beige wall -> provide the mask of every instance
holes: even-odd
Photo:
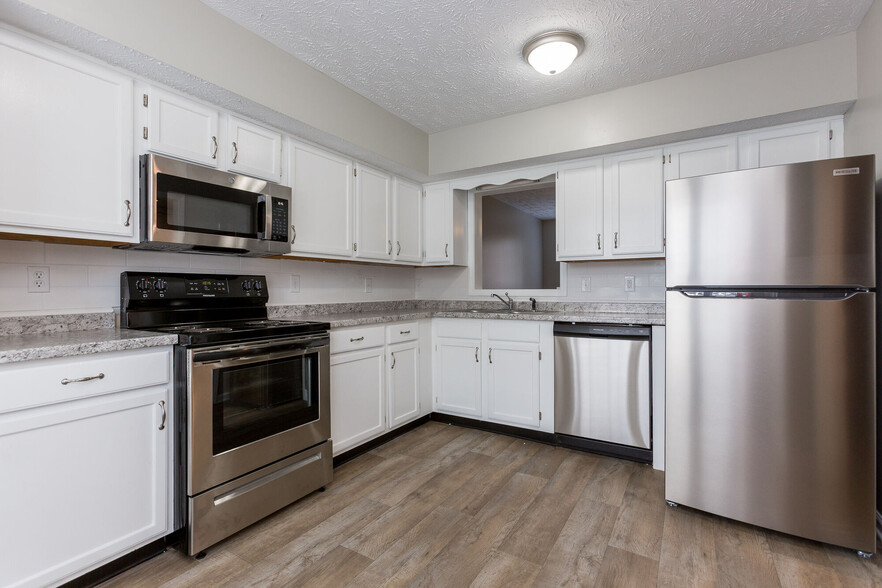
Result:
[[[847,155],[877,154],[876,174],[877,180],[882,180],[882,119],[882,1],[876,0],[864,18],[857,32],[857,49],[858,101],[845,118],[845,150]]]
[[[428,141],[425,133],[240,26],[215,12],[197,0],[23,0],[29,5],[140,52],[223,88],[422,173],[426,173],[428,165]]]
[[[432,134],[429,138],[429,174],[443,174],[509,162],[621,144],[652,137],[657,137],[852,101],[857,97],[857,71],[855,61],[856,34],[849,33],[807,44],[505,117]]]

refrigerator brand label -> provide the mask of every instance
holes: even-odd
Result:
[[[852,175],[857,175],[861,172],[859,167],[854,167],[852,168],[842,168],[833,170],[833,176]]]

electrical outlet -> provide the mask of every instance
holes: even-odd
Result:
[[[295,293],[300,293],[300,275],[292,275],[291,278],[290,292]]]
[[[625,292],[633,292],[635,289],[635,276],[624,276],[624,288]]]
[[[28,282],[28,292],[33,293],[44,293],[50,291],[50,282],[49,267],[43,266],[28,266],[28,273],[29,277]]]
[[[581,284],[581,291],[584,292],[590,292],[591,290],[591,278],[589,277],[582,277]]]
[[[372,278],[370,278],[366,277],[365,279],[364,277],[364,292],[367,293],[371,293],[372,291]]]

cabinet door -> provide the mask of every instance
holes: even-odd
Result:
[[[422,261],[422,244],[421,235],[422,215],[422,190],[420,186],[406,181],[396,177],[393,183],[393,199],[394,259],[398,261],[417,262]]]
[[[739,137],[739,156],[741,169],[746,169],[831,158],[831,121],[817,121],[808,123],[782,126],[745,134]]]
[[[600,257],[604,254],[603,238],[604,226],[604,176],[602,159],[597,159],[583,164],[576,168],[561,170],[557,176],[556,193],[557,260],[564,260]]]
[[[608,158],[605,163],[606,189],[610,196],[612,211],[611,219],[612,241],[612,256],[655,256],[663,254],[663,237],[664,207],[662,149],[654,149]]]
[[[425,187],[424,213],[425,262],[435,264],[448,264],[452,262],[450,247],[453,241],[452,228],[452,193],[450,185],[446,183]]]
[[[356,239],[355,256],[359,258],[383,260],[392,259],[392,247],[390,226],[391,206],[391,177],[377,170],[357,164],[355,196],[356,230]]]
[[[147,106],[148,110],[147,147],[150,151],[165,154],[217,168],[219,147],[218,126],[219,113],[216,109],[174,94],[152,88],[148,92]]]
[[[539,415],[540,382],[539,377],[539,344],[487,340],[487,377],[485,391],[487,398],[487,420],[519,426],[538,427],[540,422]]]
[[[477,339],[458,339],[438,338],[436,342],[436,395],[435,410],[439,412],[480,418],[482,414],[481,391],[482,387],[481,352],[481,341]]]
[[[0,415],[0,461],[6,483],[0,484],[0,552],[4,553],[0,571],[0,585],[46,585],[75,576],[81,570],[117,556],[167,533],[168,507],[167,469],[168,419],[162,431],[163,409],[159,402],[169,403],[168,387],[162,386],[103,395]]]
[[[384,346],[360,351],[336,354],[330,357],[331,399],[331,434],[335,455],[354,447],[362,442],[380,434],[385,430],[386,396],[384,385]]]
[[[731,135],[722,137],[673,145],[665,147],[666,159],[664,166],[664,181],[732,171],[738,170],[738,145],[736,136]]]
[[[136,201],[133,148],[133,80],[70,55],[5,31],[0,31],[0,178],[0,231],[118,241],[136,241],[134,207]]]
[[[387,359],[388,413],[388,427],[392,428],[409,421],[419,416],[419,371],[418,342],[413,341],[390,346]]]
[[[352,256],[352,189],[353,167],[352,161],[323,150],[291,141],[288,148],[290,183],[292,190],[292,251],[348,256]]]
[[[234,172],[278,182],[281,178],[281,144],[282,138],[279,133],[240,119],[230,116],[228,127],[228,141],[230,149],[228,169]]]

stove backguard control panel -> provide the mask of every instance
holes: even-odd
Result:
[[[145,300],[209,298],[242,299],[252,298],[265,301],[268,297],[265,276],[248,275],[238,276],[221,276],[186,274],[156,274],[137,272],[124,272],[121,276],[121,292],[124,299],[135,300]]]

